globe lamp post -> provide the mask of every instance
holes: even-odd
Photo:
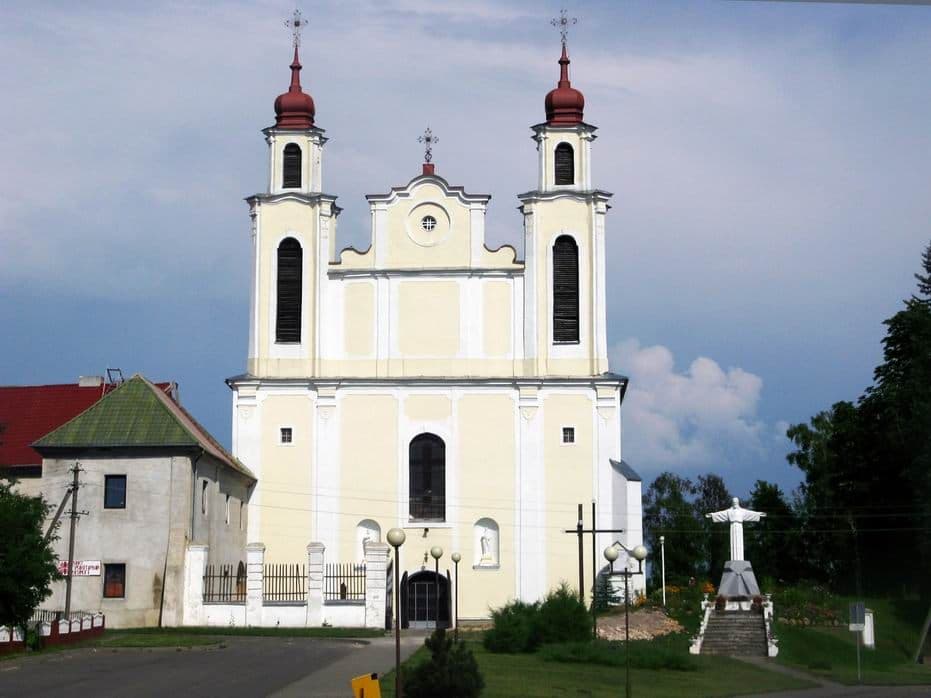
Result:
[[[399,585],[400,573],[399,552],[400,546],[406,541],[406,535],[402,529],[398,528],[391,528],[387,534],[387,539],[389,543],[395,550],[394,577],[395,635],[396,662],[395,673],[395,691],[397,698],[402,698],[401,664],[400,659],[400,600]]]
[[[632,550],[618,542],[604,550],[604,556],[609,562],[611,566],[611,574],[614,574],[614,563],[619,556],[618,545],[638,562],[638,568],[636,572],[630,570],[626,564],[624,571],[619,573],[624,575],[625,585],[624,601],[625,605],[625,656],[626,686],[625,695],[630,698],[631,694],[630,667],[629,642],[629,581],[631,576],[643,574],[642,565],[647,556],[647,549],[642,545],[635,546]]]
[[[458,643],[459,638],[458,627],[458,593],[459,589],[458,574],[458,565],[461,560],[461,554],[458,552],[453,552],[451,558],[455,566],[455,599],[454,603],[455,607],[454,615],[455,621],[455,639]]]
[[[443,550],[441,546],[433,546],[430,550],[430,555],[435,559],[435,588],[436,610],[436,629],[439,629],[440,625],[440,612],[439,589],[439,561],[443,554]]]

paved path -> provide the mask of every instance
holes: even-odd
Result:
[[[221,696],[228,698],[263,696],[274,694],[345,698],[351,696],[350,679],[354,676],[371,672],[384,673],[394,665],[394,645],[392,639],[342,640],[301,638],[225,637],[220,645],[185,649],[75,649],[4,661],[0,665],[0,695],[21,698],[53,695],[57,697],[160,696]],[[424,640],[420,637],[402,638],[402,656],[409,656]]]
[[[770,698],[844,698],[848,697],[867,698],[884,698],[888,696],[931,696],[931,686],[853,686],[842,684],[796,669],[784,666],[763,658],[753,657],[735,657],[735,658],[767,670],[819,684],[817,688],[785,691],[762,694],[745,694],[749,696],[764,695]]]

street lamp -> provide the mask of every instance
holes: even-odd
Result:
[[[443,554],[443,549],[439,546],[433,546],[430,550],[430,555],[435,559],[435,588],[436,610],[436,629],[439,629],[440,625],[440,612],[439,589],[439,561]]]
[[[453,552],[451,558],[455,566],[455,639],[458,643],[459,638],[458,627],[458,589],[459,585],[458,580],[458,565],[461,560],[461,554],[458,552]]]
[[[665,557],[664,544],[665,536],[661,535],[659,539],[661,550],[661,571],[662,593],[662,602],[665,609],[666,606],[666,596],[665,573]]]
[[[388,543],[393,546],[395,551],[394,576],[395,587],[394,591],[396,663],[395,671],[396,697],[402,698],[401,666],[400,657],[400,603],[399,580],[400,576],[399,549],[406,539],[406,535],[402,529],[398,528],[391,528],[387,534]]]
[[[625,592],[624,596],[625,610],[625,654],[626,676],[626,697],[630,698],[631,694],[630,669],[629,638],[629,580],[631,576],[643,574],[642,564],[647,555],[647,549],[642,545],[637,545],[632,550],[618,542],[604,550],[604,556],[609,562],[611,566],[611,574],[614,575],[614,563],[620,554],[617,549],[618,545],[630,554],[638,563],[638,570],[634,572],[630,571],[629,566],[625,565],[624,571],[620,573],[625,577]]]

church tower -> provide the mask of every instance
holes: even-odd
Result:
[[[328,261],[333,253],[336,219],[340,209],[335,205],[336,197],[323,193],[322,172],[323,149],[327,140],[322,129],[315,125],[316,109],[313,97],[303,91],[300,76],[302,68],[299,55],[300,31],[304,22],[298,14],[289,22],[294,31],[290,86],[274,102],[275,124],[263,130],[268,146],[268,175],[266,191],[249,197],[253,250],[248,371],[251,375],[270,378],[318,375],[321,354],[318,317]]]
[[[594,188],[591,175],[591,154],[596,128],[583,120],[584,96],[570,84],[565,15],[562,20],[562,54],[559,60],[560,76],[556,87],[547,94],[545,101],[546,120],[532,127],[538,154],[537,189],[519,195],[524,220],[525,270],[525,353],[529,375],[599,375],[608,371],[607,354],[605,284],[605,218],[611,194]]]

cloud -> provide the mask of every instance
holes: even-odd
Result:
[[[757,411],[762,395],[763,379],[738,367],[724,369],[713,359],[702,357],[694,359],[685,371],[677,371],[673,354],[665,345],[643,346],[634,338],[613,345],[610,358],[613,369],[628,376],[631,380],[623,408],[623,439],[624,457],[644,471],[655,474],[663,470],[690,471],[709,469],[723,473],[760,461],[768,456],[773,447],[774,434],[781,428],[784,435],[785,424],[769,426],[759,418]]]

